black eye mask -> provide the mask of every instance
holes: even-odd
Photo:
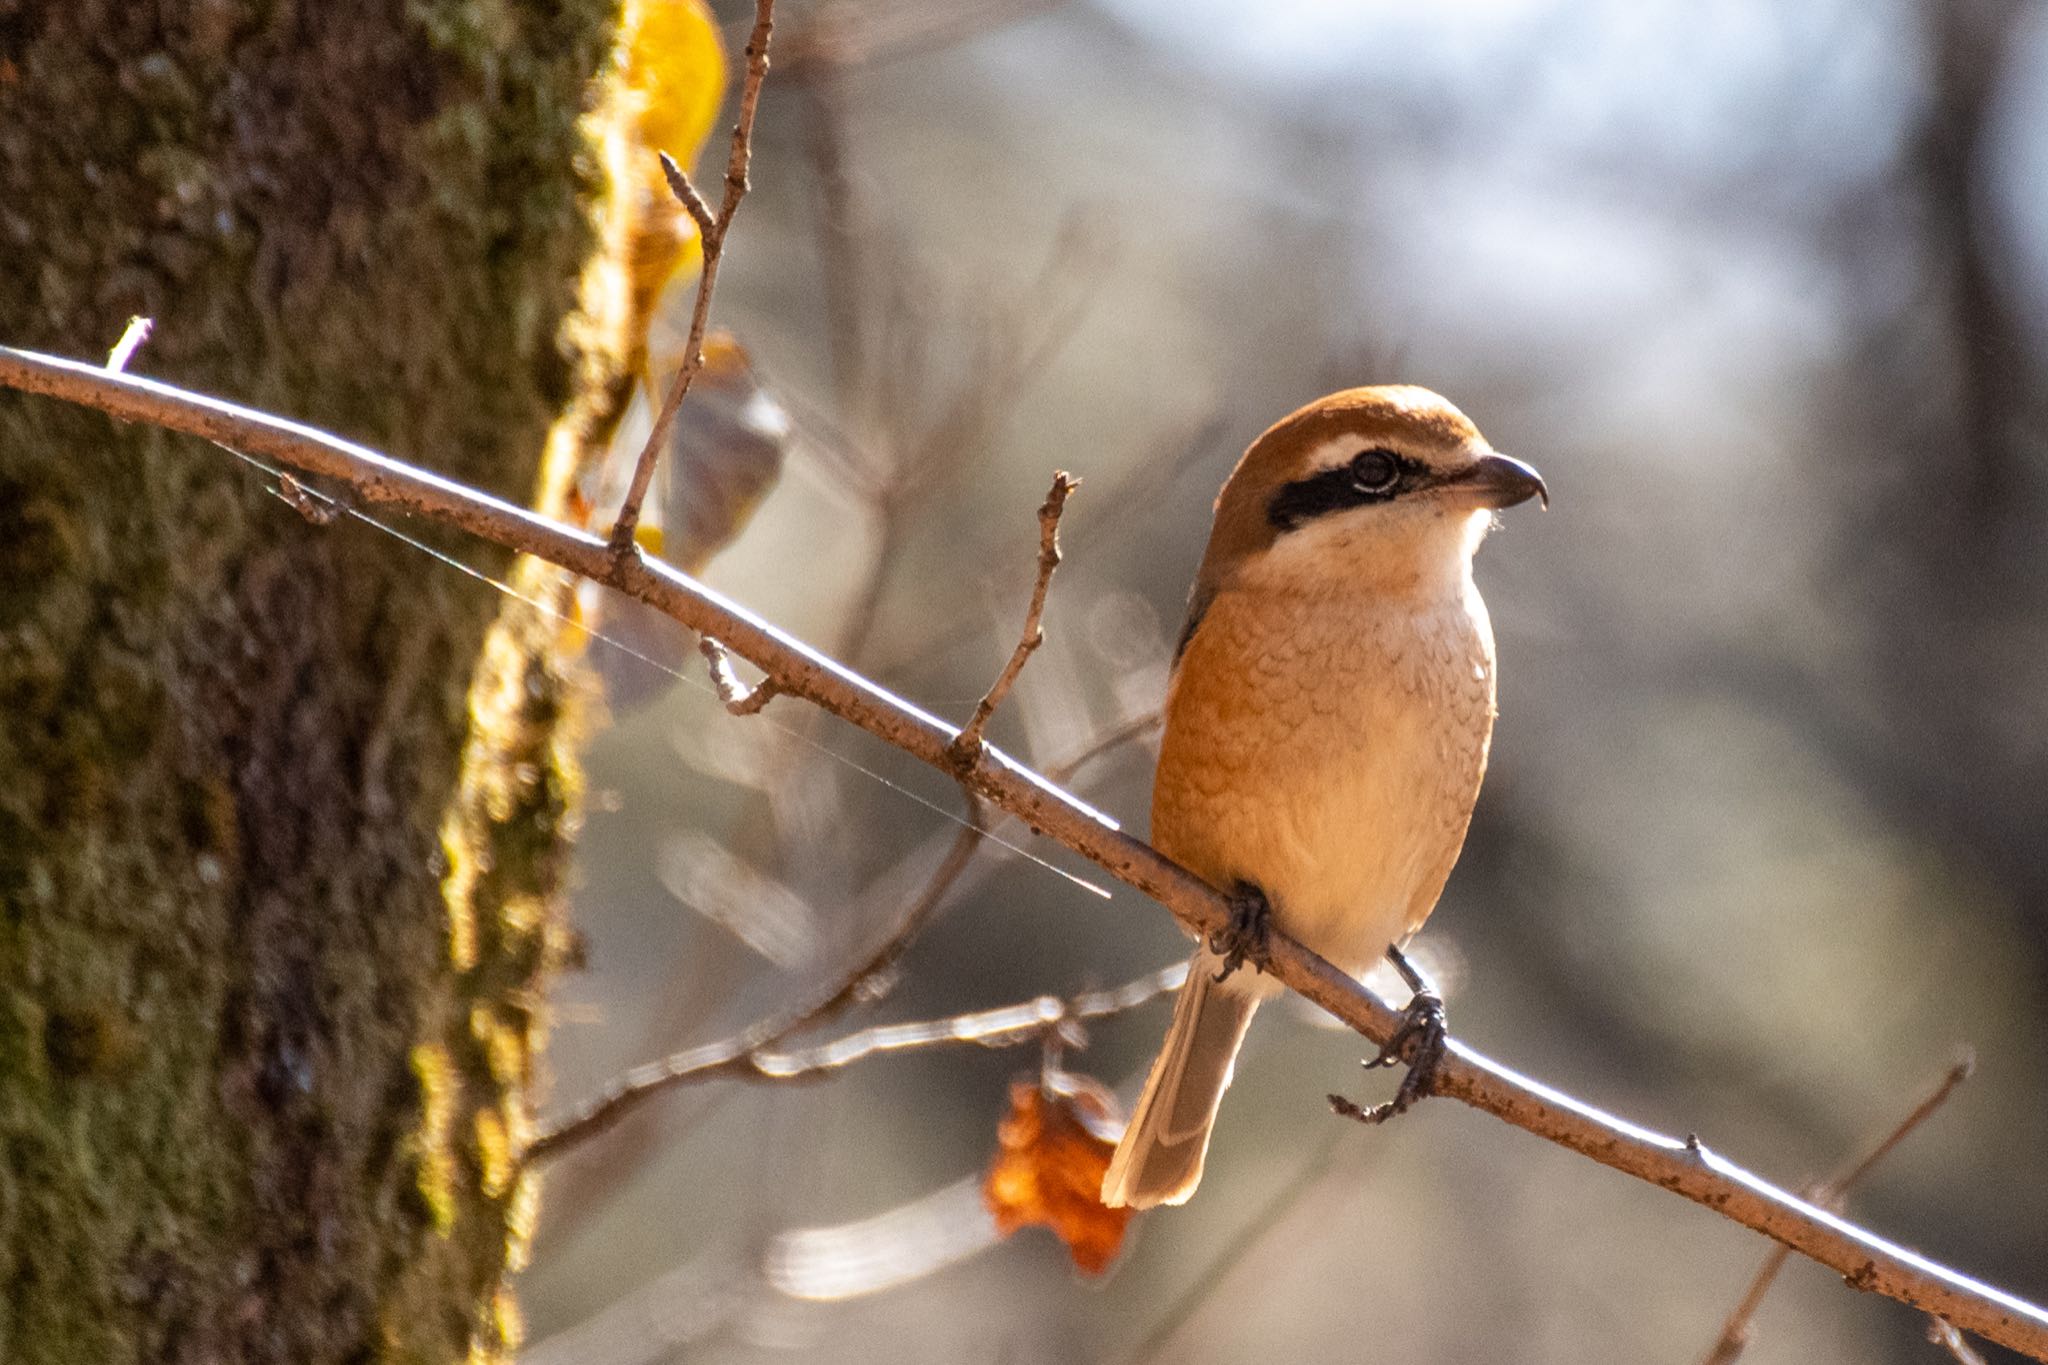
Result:
[[[1387,502],[1413,488],[1428,474],[1425,465],[1381,447],[1364,449],[1348,463],[1284,485],[1268,500],[1267,520],[1279,532],[1286,533],[1315,518],[1349,508]]]

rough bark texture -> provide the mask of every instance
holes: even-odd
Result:
[[[532,1200],[515,1168],[544,980],[560,939],[549,910],[575,794],[564,723],[574,710],[540,617],[472,584],[357,524],[311,529],[225,453],[48,402],[0,396],[0,1358],[9,1361],[445,1361],[495,1353],[517,1328],[500,1287]],[[515,498],[566,448],[592,385],[618,387],[616,358],[558,344],[592,237],[579,116],[610,39],[615,1],[293,0],[0,0],[0,330],[10,342],[80,355],[103,353],[135,312],[159,324],[134,368],[319,423]]]

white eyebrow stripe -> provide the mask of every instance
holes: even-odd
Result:
[[[1368,449],[1386,450],[1405,463],[1415,463],[1440,472],[1447,467],[1444,463],[1424,456],[1411,449],[1383,441],[1371,441],[1362,436],[1344,436],[1324,440],[1311,449],[1298,474],[1289,483],[1311,477],[1346,465],[1359,454]],[[1461,452],[1468,460],[1491,452],[1491,448],[1481,439],[1474,438],[1464,441]]]
[[[1324,441],[1313,448],[1304,464],[1301,477],[1310,477],[1348,464],[1355,456],[1369,447],[1362,437],[1342,437]]]

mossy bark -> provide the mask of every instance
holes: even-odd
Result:
[[[42,400],[0,394],[0,1358],[9,1361],[436,1362],[497,1353],[516,1329],[500,1283],[519,1248],[530,1192],[514,1168],[546,977],[560,937],[549,912],[575,801],[566,727],[575,712],[544,619],[359,523],[308,526],[228,453]],[[593,240],[581,115],[610,40],[616,0],[194,0],[0,0],[0,339],[78,357],[104,352],[133,313],[158,323],[134,368],[330,428],[510,497],[525,498],[590,387],[618,389],[617,358],[560,343]]]

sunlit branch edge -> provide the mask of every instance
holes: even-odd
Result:
[[[1231,914],[1225,897],[1070,794],[984,743],[966,765],[952,752],[959,730],[886,691],[675,569],[635,553],[616,556],[603,540],[311,427],[98,366],[0,347],[0,384],[206,438],[348,486],[363,501],[417,514],[564,567],[641,600],[701,634],[710,635],[774,679],[784,694],[810,701],[959,780],[990,802],[1169,908],[1190,928],[1203,935],[1223,927]],[[1690,1137],[1678,1140],[1629,1123],[1493,1061],[1453,1039],[1433,1093],[1457,1099],[1597,1161],[1678,1193],[1831,1268],[1851,1286],[1904,1302],[2034,1359],[2048,1362],[2048,1311],[1923,1257],[1770,1184]],[[1276,978],[1378,1044],[1393,1034],[1401,1016],[1352,979],[1292,939],[1275,933],[1268,967]]]

